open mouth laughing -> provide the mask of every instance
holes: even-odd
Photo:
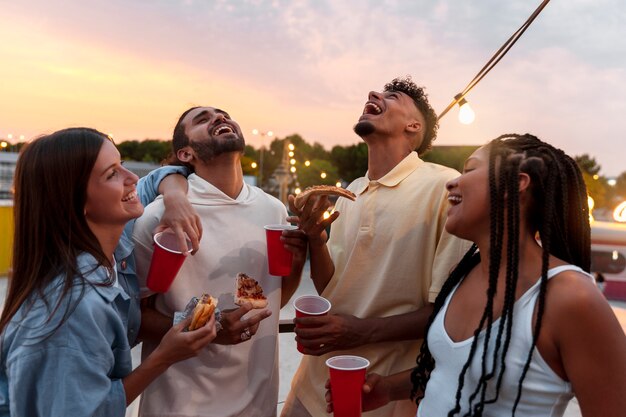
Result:
[[[135,189],[124,196],[122,199],[123,202],[129,202],[137,200],[137,193]]]
[[[449,194],[447,200],[448,198],[449,203],[453,206],[460,204],[462,202],[462,198],[460,195],[456,194]]]
[[[229,126],[225,124],[221,124],[214,129],[212,133],[213,136],[219,136],[219,135],[231,133],[235,133],[233,129]]]
[[[377,115],[382,113],[382,109],[376,104],[370,101],[368,101],[365,105],[363,112],[363,115],[369,114],[373,115]]]

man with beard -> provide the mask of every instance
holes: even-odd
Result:
[[[283,232],[283,243],[295,254],[291,277],[270,277],[268,271],[264,225],[286,223],[287,211],[280,201],[257,188],[244,183],[241,160],[245,144],[239,125],[224,111],[213,107],[195,107],[182,114],[174,130],[173,139],[174,155],[194,172],[188,177],[188,199],[201,218],[203,235],[197,255],[187,258],[168,292],[146,298],[142,323],[143,355],[149,354],[172,323],[174,312],[183,310],[192,297],[207,293],[218,299],[221,311],[221,329],[213,343],[196,357],[172,366],[149,386],[141,397],[140,416],[265,416],[275,415],[278,396],[278,357],[277,334],[280,308],[289,300],[299,284],[307,246],[304,234],[299,231]],[[136,222],[134,233],[138,274],[144,286],[152,251],[152,232],[163,212],[162,200],[157,199]],[[251,312],[252,304],[246,303],[238,309],[234,302],[236,277],[241,271],[259,281],[269,302],[267,309]],[[149,295],[144,287],[142,295]]]
[[[298,216],[288,220],[296,221],[309,238],[311,273],[317,291],[332,303],[330,315],[313,318],[296,318],[295,322],[308,328],[296,328],[296,338],[305,347],[304,356],[292,382],[292,388],[282,412],[282,417],[321,416],[326,414],[325,383],[329,375],[324,361],[333,355],[346,354],[362,356],[370,361],[369,371],[394,373],[414,366],[427,320],[432,309],[431,305],[449,273],[469,247],[469,243],[449,235],[444,229],[448,205],[445,183],[460,174],[455,170],[421,160],[419,156],[429,149],[437,131],[437,118],[422,88],[408,78],[394,80],[386,85],[383,92],[370,92],[362,114],[353,130],[366,142],[368,149],[368,170],[365,176],[352,182],[348,188],[357,195],[356,201],[338,200],[333,214],[325,221],[322,215],[329,205],[326,197],[310,199],[301,211],[296,209],[290,195],[290,208]],[[367,416],[415,416],[417,406],[406,399],[370,412]],[[332,223],[328,243],[325,228]]]

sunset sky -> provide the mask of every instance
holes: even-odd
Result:
[[[361,140],[351,131],[371,90],[379,90],[392,78],[409,74],[428,91],[432,105],[439,113],[461,91],[493,54],[539,5],[541,0],[327,0],[274,1],[178,0],[0,0],[0,138],[23,136],[27,139],[65,127],[84,125],[112,134],[117,142],[147,138],[168,139],[178,115],[191,105],[209,105],[225,109],[239,122],[249,143],[258,148],[261,140],[250,133],[253,128],[273,131],[280,137],[299,132],[308,142],[319,142],[329,149],[335,144],[348,145]],[[477,115],[473,125],[460,125],[455,108],[442,121],[437,144],[481,144],[503,132],[533,133],[575,155],[587,153],[596,158],[604,175],[615,176],[626,170],[626,40],[626,0],[553,0],[508,54],[467,97]]]

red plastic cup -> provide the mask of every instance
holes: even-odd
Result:
[[[361,417],[362,409],[362,387],[365,381],[366,369],[370,364],[367,359],[358,356],[346,355],[330,357],[326,362],[329,369],[330,376],[333,413],[335,417]]]
[[[322,316],[328,314],[332,304],[326,299],[320,296],[314,295],[304,295],[295,299],[293,303],[296,317],[307,317]],[[301,353],[303,353],[303,346],[299,343],[297,343],[297,350]],[[309,327],[296,324],[296,328],[304,328]]]
[[[164,292],[168,291],[183,263],[186,257],[180,247],[177,235],[170,232],[160,232],[154,235],[154,250],[147,278],[147,285],[150,290],[157,292]],[[183,250],[187,252],[192,251],[191,242],[187,240],[188,247]]]
[[[291,274],[293,254],[285,248],[283,243],[280,239],[283,230],[296,230],[298,226],[283,224],[276,224],[274,225],[268,225],[264,226],[266,233],[269,273],[270,275],[279,276],[287,276]]]

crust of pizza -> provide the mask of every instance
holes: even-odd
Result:
[[[251,303],[254,309],[265,308],[268,304],[268,302],[259,283],[255,280],[244,273],[239,273],[237,276],[234,300],[235,304],[240,306],[247,302]]]
[[[347,198],[353,201],[356,199],[356,195],[350,191],[346,189],[339,187],[328,185],[319,185],[313,186],[307,188],[295,197],[294,204],[297,209],[302,209],[310,197],[316,195],[334,195]]]
[[[207,294],[203,294],[193,310],[193,315],[191,324],[189,326],[189,331],[195,330],[204,326],[208,321],[210,317],[213,313],[218,302],[218,300],[214,298]]]

